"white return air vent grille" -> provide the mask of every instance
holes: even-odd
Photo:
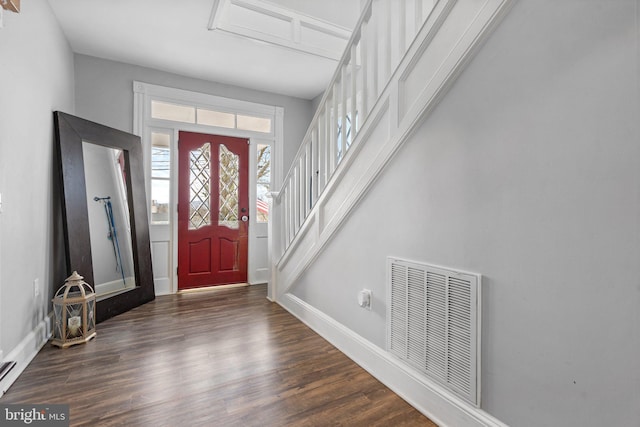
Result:
[[[464,399],[477,406],[480,402],[480,355],[480,275],[451,271],[438,267],[410,262],[389,257],[387,269],[390,300],[388,306],[388,331],[387,346],[391,353]]]

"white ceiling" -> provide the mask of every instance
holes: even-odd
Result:
[[[217,30],[207,30],[214,0],[49,0],[74,52],[157,69],[196,78],[308,99],[312,99],[325,89],[337,65],[335,61]],[[359,16],[361,0],[268,0],[271,2],[352,30]]]

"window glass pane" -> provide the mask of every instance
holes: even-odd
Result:
[[[265,118],[255,117],[251,116],[237,115],[237,129],[247,130],[264,133],[271,133],[271,119]]]
[[[352,80],[351,69],[354,61],[352,59],[344,65],[345,73],[343,74],[346,80],[343,83],[344,103],[341,107],[342,113],[341,118],[343,126],[342,138],[344,150],[346,153],[352,141],[351,124],[351,119],[350,114],[353,94],[352,91]]]
[[[215,111],[203,109],[197,109],[197,122],[198,124],[228,128],[235,128],[235,114],[230,113],[226,113]]]
[[[238,219],[239,179],[239,156],[228,150],[226,146],[221,144],[219,148],[219,217],[218,224],[234,229],[239,229]]]
[[[157,101],[151,101],[151,118],[191,123],[195,123],[195,108],[193,107],[174,104]]]
[[[257,222],[267,222],[269,215],[269,208],[267,195],[270,191],[271,181],[271,146],[258,144],[257,149],[257,181],[256,202]]]
[[[197,229],[211,224],[210,211],[211,178],[210,143],[207,142],[200,148],[190,151],[190,195],[189,230]]]
[[[151,195],[152,199],[151,210],[151,219],[152,223],[165,223],[169,222],[169,205],[170,181],[165,179],[151,179]]]
[[[338,111],[337,121],[336,140],[336,149],[337,163],[341,163],[340,162],[344,153],[343,146],[344,146],[343,141],[344,131],[343,126],[343,122],[342,117]],[[340,108],[337,109],[340,111]]]
[[[348,149],[349,148],[353,140],[353,134],[352,119],[349,113],[345,117],[345,129],[346,149]]]
[[[160,133],[153,132],[151,138],[152,143],[151,170],[152,178],[170,178],[170,134]]]

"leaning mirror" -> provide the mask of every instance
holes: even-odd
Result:
[[[93,270],[94,286],[98,302],[106,297],[135,288],[135,282],[129,209],[126,194],[125,152],[121,149],[106,147],[83,141],[83,164],[84,168]]]
[[[66,256],[69,273],[76,269],[95,288],[97,296],[96,318],[99,322],[154,299],[149,233],[140,137],[60,112],[55,112],[56,136],[62,188],[63,212]]]

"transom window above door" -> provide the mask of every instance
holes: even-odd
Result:
[[[273,126],[271,117],[263,117],[251,115],[200,108],[194,105],[188,105],[178,104],[155,100],[151,100],[151,118],[156,119],[218,127],[243,130],[267,134],[273,133]]]

